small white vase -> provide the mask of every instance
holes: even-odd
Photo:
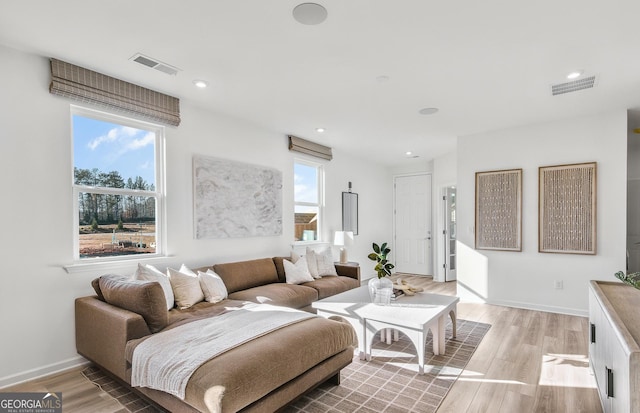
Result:
[[[386,277],[378,278],[376,277],[369,280],[368,285],[372,303],[376,304],[385,305],[390,304],[393,291],[393,282]]]

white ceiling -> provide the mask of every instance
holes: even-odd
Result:
[[[295,135],[393,165],[409,161],[404,154],[409,149],[426,161],[455,149],[456,137],[485,131],[632,108],[640,108],[640,0],[441,1],[421,0],[319,0],[329,13],[326,22],[312,27],[294,21],[291,10],[302,1],[282,0],[197,0],[181,1],[155,0],[3,0],[0,4],[0,44],[79,65],[173,95],[185,101],[255,123],[279,133]],[[576,68],[598,76],[596,88],[553,97],[549,85],[566,81],[565,75]],[[138,52],[182,69],[177,76],[169,76],[128,60]],[[211,86],[203,90],[193,87],[193,79],[206,79]],[[430,116],[419,115],[419,109],[436,106],[440,112]],[[317,126],[327,128],[323,135],[314,131]],[[378,76],[389,76],[386,82],[377,81]]]

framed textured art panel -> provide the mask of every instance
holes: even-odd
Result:
[[[194,213],[195,237],[199,239],[204,238],[233,238],[267,236],[277,236],[282,234],[282,173],[277,169],[222,159],[195,155],[193,159]]]
[[[539,252],[583,254],[596,254],[596,193],[597,189],[596,178],[597,162],[539,167]]]
[[[475,223],[475,249],[514,251],[522,251],[522,169],[476,172]]]

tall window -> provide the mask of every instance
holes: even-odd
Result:
[[[86,109],[72,108],[73,167],[73,195],[75,202],[75,258],[79,260],[86,259],[106,259],[114,257],[149,255],[162,253],[161,219],[163,208],[163,176],[162,171],[163,127]]]
[[[296,160],[294,164],[295,224],[295,241],[310,241],[319,240],[322,227],[323,183],[323,170],[322,165],[304,161]]]

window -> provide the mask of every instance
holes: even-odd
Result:
[[[72,107],[73,173],[75,260],[121,258],[125,256],[156,255],[163,253],[162,221],[164,200],[163,195],[163,127],[95,111]]]
[[[323,183],[323,169],[322,165],[304,161],[296,160],[294,163],[294,191],[295,241],[310,241],[319,240],[322,227]]]

